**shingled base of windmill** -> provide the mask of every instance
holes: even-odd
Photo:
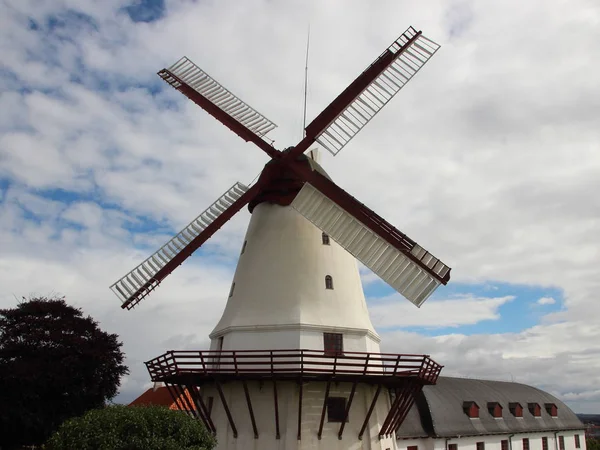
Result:
[[[249,187],[237,183],[158,251],[110,287],[123,302],[122,307],[130,310],[245,205],[253,212],[225,311],[211,336],[210,351],[170,351],[146,363],[152,381],[165,383],[174,399],[184,398],[190,411],[218,436],[219,448],[357,448],[361,440],[369,440],[369,448],[397,448],[393,433],[398,429],[423,385],[435,383],[442,367],[425,355],[381,354],[379,339],[370,321],[354,257],[419,307],[439,285],[449,282],[450,268],[334,183],[315,160],[303,154],[315,141],[335,155],[341,150],[435,53],[439,46],[411,27],[395,41],[306,128],[306,137],[295,146],[279,152],[261,137],[276,126],[227,90],[185,57],[159,75],[245,140],[255,143],[272,158],[255,184]]]

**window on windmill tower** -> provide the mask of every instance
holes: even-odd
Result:
[[[242,247],[240,255],[241,253],[242,255],[245,251],[247,243],[247,241],[245,240]]]
[[[324,343],[324,352],[325,356],[343,356],[343,334],[339,333],[323,333]]]
[[[476,445],[476,450],[485,450],[485,442],[477,442]]]
[[[522,443],[523,450],[529,450],[530,446],[529,445],[529,439],[527,438],[523,438]]]
[[[561,450],[565,450],[565,447],[564,436],[559,436],[559,449]]]
[[[234,292],[235,286],[235,282],[233,282],[231,286],[229,294],[229,298],[232,297],[232,296]]]
[[[501,440],[501,450],[509,450],[509,444],[508,440]]]
[[[454,443],[452,444],[448,444],[448,450],[458,450],[458,444]]]
[[[322,241],[323,245],[330,245],[330,239],[329,235],[327,235],[324,231],[322,234]]]
[[[581,448],[580,440],[580,436],[577,434],[574,435],[575,448]]]
[[[418,446],[407,446],[407,450],[418,450]]]
[[[542,450],[548,450],[548,438],[544,436],[543,438],[542,436]]]
[[[332,276],[328,275],[325,278],[325,283],[326,289],[334,290],[333,284],[333,280]]]
[[[345,416],[346,402],[346,397],[327,397],[327,408],[328,422],[337,422],[339,423],[343,421]],[[348,421],[348,419],[345,420]]]

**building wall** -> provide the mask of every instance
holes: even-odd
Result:
[[[586,450],[584,430],[553,432],[525,433],[481,436],[459,437],[444,439],[427,438],[423,439],[398,439],[397,444],[397,450],[407,450],[411,446],[417,446],[417,450],[447,450],[447,444],[457,444],[457,450],[477,450],[477,442],[484,442],[484,450],[501,450],[501,440],[509,440],[509,450],[523,450],[523,438],[529,438],[529,450],[542,450],[542,437],[548,437],[548,450],[560,450],[559,445],[559,436],[564,436],[565,450]],[[574,435],[579,435],[580,448],[576,449]]]
[[[218,450],[269,450],[273,449],[300,450],[306,449],[319,450],[396,450],[396,441],[391,437],[379,440],[377,435],[389,408],[389,396],[382,390],[362,440],[357,439],[359,432],[375,392],[375,388],[368,385],[358,385],[355,393],[342,439],[338,439],[339,423],[328,423],[326,413],[321,440],[317,435],[322,411],[326,382],[308,382],[303,385],[303,393],[301,423],[301,439],[297,440],[299,386],[296,382],[278,382],[277,386],[280,432],[280,439],[276,439],[273,383],[269,381],[261,383],[253,381],[248,383],[249,392],[260,438],[255,439],[242,384],[238,382],[228,383],[222,386],[226,400],[238,432],[238,438],[234,437],[223,406],[213,385],[202,389],[204,400],[213,396],[213,405],[211,417],[217,429]],[[331,383],[329,396],[348,398],[351,390],[351,383]]]
[[[326,327],[300,326],[296,325],[284,327],[255,327],[251,329],[233,329],[223,335],[223,345],[222,350],[253,350],[300,349],[323,350],[323,332],[343,333],[343,347],[345,352],[371,352],[376,353],[380,352],[379,341],[377,336],[368,332],[367,330],[357,329]],[[217,350],[219,346],[218,338],[213,338],[211,342],[211,350]]]

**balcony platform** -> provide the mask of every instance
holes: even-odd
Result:
[[[236,427],[221,387],[222,383],[234,381],[240,382],[243,386],[255,437],[259,438],[247,384],[248,381],[271,381],[273,385],[275,419],[278,436],[279,428],[277,393],[277,382],[295,382],[299,384],[298,418],[302,416],[302,385],[307,382],[325,382],[323,406],[319,431],[319,439],[322,433],[330,383],[347,382],[352,383],[346,411],[347,418],[357,385],[362,383],[377,387],[358,437],[363,435],[382,388],[387,388],[393,395],[392,404],[379,432],[379,436],[389,436],[398,429],[414,402],[415,397],[425,385],[435,384],[443,367],[426,355],[379,353],[345,352],[341,354],[329,354],[321,350],[300,349],[284,350],[169,351],[145,363],[152,381],[165,383],[177,404],[185,402],[184,409],[192,412],[212,433],[217,432],[198,388],[208,384],[216,388],[234,434],[237,435]],[[301,421],[298,419],[298,440],[301,435]],[[340,427],[339,434],[340,440],[344,429],[345,420]]]

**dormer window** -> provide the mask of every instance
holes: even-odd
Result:
[[[468,415],[468,417],[473,418],[479,418],[479,407],[476,402],[472,401],[466,401],[464,402],[463,403],[463,409],[464,413]]]
[[[544,405],[547,412],[551,417],[557,417],[558,415],[557,407],[556,404],[552,403],[545,403]]]
[[[322,244],[325,245],[330,245],[330,236],[323,232],[322,235]]]
[[[488,402],[487,407],[489,412],[492,417],[497,418],[502,418],[502,406],[497,402]]]
[[[541,417],[541,408],[539,404],[537,403],[528,403],[528,409],[531,414],[535,417]]]
[[[328,274],[325,278],[325,283],[326,289],[330,289],[332,290],[334,289],[333,284],[333,280],[331,276],[329,275]]]
[[[523,417],[523,409],[521,404],[517,402],[513,402],[515,403],[509,403],[509,409],[511,413],[514,417]]]

